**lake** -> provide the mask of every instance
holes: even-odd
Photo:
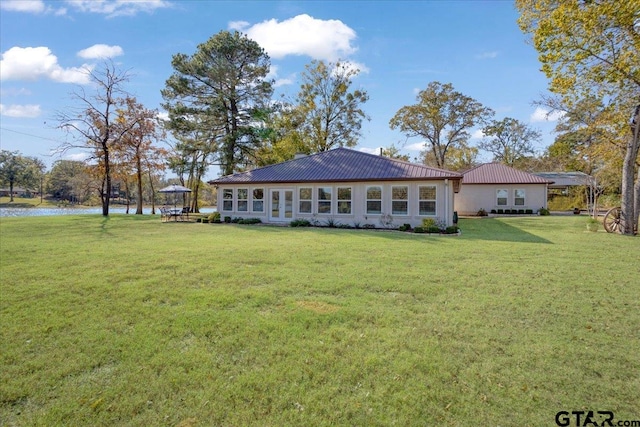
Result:
[[[66,207],[44,208],[39,208],[0,208],[0,217],[13,217],[36,216],[72,215],[91,214],[98,215],[102,215],[102,207],[96,207],[89,208],[83,207]],[[109,214],[126,214],[126,207],[116,206],[118,207],[110,207]],[[199,213],[211,213],[215,211],[215,208],[201,208]],[[143,208],[143,214],[151,214],[151,208]],[[129,209],[129,214],[134,215],[136,208],[134,206]],[[156,207],[156,213],[159,217],[160,214],[159,207]]]

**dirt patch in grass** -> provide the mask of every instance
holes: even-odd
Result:
[[[339,308],[338,306],[319,301],[299,301],[295,304],[300,307],[314,312],[320,314],[327,314],[336,312]]]

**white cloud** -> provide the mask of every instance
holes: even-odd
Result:
[[[22,118],[33,118],[37,117],[41,114],[40,105],[35,105],[31,104],[27,105],[8,105],[0,104],[0,115],[9,117]]]
[[[85,59],[99,59],[110,58],[124,54],[123,49],[119,46],[109,46],[105,44],[96,44],[88,48],[82,50],[77,53],[78,56]]]
[[[371,70],[363,64],[357,62],[349,61],[340,61],[341,66],[343,67],[346,72],[354,72],[354,77],[362,73],[367,74]],[[334,74],[338,71],[335,67],[332,73]]]
[[[41,0],[3,0],[0,4],[0,9],[11,11],[19,12],[38,13],[43,13],[46,9],[44,2]]]
[[[405,150],[412,151],[423,151],[426,147],[427,143],[424,141],[421,142],[415,143],[407,145],[403,147]]]
[[[383,147],[372,148],[366,147],[362,147],[358,148],[358,151],[370,154],[379,155]]]
[[[279,59],[289,55],[306,55],[318,60],[325,60],[334,62],[338,60],[343,59],[356,52],[357,48],[351,45],[356,38],[356,32],[339,20],[324,20],[316,19],[306,14],[302,14],[281,22],[273,19],[256,24],[250,27],[245,23],[239,22],[232,23],[238,28],[242,28],[249,38],[261,45],[272,58]]]
[[[89,153],[71,153],[64,156],[65,161],[66,160],[77,161],[83,161],[88,160],[90,156]]]
[[[171,7],[171,2],[164,0],[66,0],[66,3],[75,9],[81,12],[104,14],[109,17],[124,16],[132,16],[140,12],[152,13],[157,9]]]
[[[558,120],[563,117],[565,113],[561,111],[553,111],[547,110],[541,107],[537,107],[535,111],[531,114],[530,119],[531,123],[542,122],[553,122]]]
[[[470,139],[482,139],[486,136],[483,132],[482,129],[478,129],[471,133]]]
[[[250,23],[246,21],[233,21],[229,22],[228,27],[230,30],[234,30],[242,32],[244,32],[246,28],[250,26]]]
[[[475,55],[475,58],[480,60],[487,59],[491,59],[496,58],[499,54],[499,52],[497,51],[490,51],[486,52],[483,52],[479,54]]]
[[[0,62],[0,80],[37,80],[43,78],[52,80],[57,82],[70,83],[85,84],[89,82],[89,73],[93,67],[85,64],[80,67],[63,68],[58,63],[57,57],[46,47],[29,47],[25,48],[17,47],[13,47],[2,54],[2,59]]]

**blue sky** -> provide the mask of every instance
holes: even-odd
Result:
[[[546,92],[547,81],[540,69],[537,54],[516,25],[517,12],[512,1],[364,1],[247,1],[89,0],[55,1],[0,0],[0,90],[0,148],[40,157],[48,165],[61,158],[81,158],[82,152],[51,155],[66,137],[56,126],[55,114],[75,104],[70,94],[87,84],[84,70],[99,66],[108,57],[122,70],[129,70],[132,78],[125,88],[148,108],[161,110],[161,88],[172,73],[171,58],[176,53],[193,54],[197,46],[222,30],[236,29],[244,32],[263,46],[271,58],[271,77],[276,80],[277,92],[293,96],[297,93],[304,66],[313,60],[348,61],[362,70],[352,85],[368,91],[370,99],[363,107],[372,120],[364,124],[358,149],[371,153],[395,143],[412,157],[418,156],[422,141],[389,129],[389,121],[400,108],[416,103],[416,94],[431,82],[452,83],[456,90],[479,101],[496,112],[495,118],[513,117],[544,133],[543,140],[535,147],[540,151],[554,141],[554,121],[531,103]],[[476,129],[471,143],[479,142],[480,132]],[[216,176],[218,171],[212,168],[209,177]]]

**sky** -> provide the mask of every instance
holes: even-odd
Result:
[[[43,159],[47,166],[60,159],[82,159],[85,154],[80,151],[59,152],[58,148],[70,137],[56,126],[59,113],[78,106],[72,95],[82,90],[91,91],[87,76],[87,70],[99,70],[107,60],[131,76],[124,88],[148,108],[163,113],[161,91],[173,71],[170,60],[177,53],[192,55],[198,46],[222,30],[241,31],[260,44],[271,58],[270,76],[275,82],[276,94],[293,98],[300,88],[300,77],[306,65],[315,60],[348,62],[360,70],[351,87],[367,91],[370,98],[362,107],[371,119],[363,123],[362,136],[356,149],[372,153],[394,144],[413,159],[418,157],[425,142],[418,138],[407,138],[398,130],[390,130],[389,121],[401,107],[416,104],[416,95],[431,82],[451,83],[455,90],[476,100],[495,111],[495,119],[514,118],[541,132],[542,140],[534,145],[539,154],[554,141],[555,117],[532,103],[546,93],[548,81],[541,71],[536,52],[517,25],[518,13],[512,1],[453,0],[425,1],[344,0],[320,1],[104,0],[0,0],[0,148]],[[480,142],[483,133],[477,128],[472,130],[471,145]],[[212,167],[207,177],[215,178],[220,171]],[[492,161],[485,152],[479,160]]]

